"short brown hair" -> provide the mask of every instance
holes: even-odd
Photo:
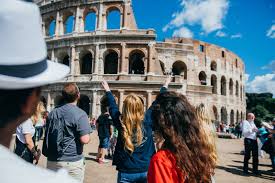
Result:
[[[62,91],[62,95],[65,102],[67,103],[71,103],[77,100],[79,95],[79,89],[77,85],[75,84],[77,83],[69,83],[65,85]]]

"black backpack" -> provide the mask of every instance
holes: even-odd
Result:
[[[64,146],[64,138],[66,131],[66,127],[64,118],[62,115],[58,114],[58,109],[55,109],[55,110],[51,112],[46,122],[46,128],[44,141],[43,143],[42,154],[47,157],[51,159],[56,160],[62,156],[68,147],[72,142],[75,139],[72,139],[70,143],[65,147]]]

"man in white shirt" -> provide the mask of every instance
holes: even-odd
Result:
[[[251,156],[251,152],[252,152],[253,162],[253,174],[255,175],[259,175],[258,168],[258,152],[257,135],[258,129],[255,124],[254,122],[255,116],[253,113],[248,113],[247,118],[248,119],[243,121],[242,130],[244,138],[245,151],[244,160],[243,172],[246,174],[248,174],[248,163]]]
[[[75,183],[76,181],[69,177],[65,171],[55,173],[51,171],[37,167],[31,164],[26,162],[8,149],[14,132],[18,126],[29,118],[33,114],[40,99],[41,86],[55,82],[65,77],[69,72],[69,68],[63,65],[46,60],[47,56],[46,45],[42,34],[39,8],[33,3],[16,0],[0,0],[0,80],[0,178],[0,182],[7,183],[14,183],[18,182],[23,183]],[[35,147],[31,151],[32,155],[37,154]]]

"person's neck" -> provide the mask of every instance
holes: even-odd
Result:
[[[67,103],[73,105],[77,105],[77,101],[75,101],[71,103]]]
[[[7,125],[5,126],[6,127],[0,128],[0,144],[8,148],[9,148],[12,138],[12,137],[15,132],[18,125],[20,125],[20,122],[16,121],[18,122],[14,121],[16,122],[11,122]]]

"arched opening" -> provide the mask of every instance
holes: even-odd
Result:
[[[96,27],[96,13],[92,11],[91,11],[86,14],[84,24],[85,24],[84,28],[85,32],[90,32],[95,31]]]
[[[243,98],[243,89],[241,85],[240,87],[240,95],[241,101]]]
[[[116,29],[120,29],[120,16],[121,14],[119,9],[115,8],[112,8],[108,10],[107,13],[107,29],[109,30]]]
[[[75,17],[71,14],[67,16],[64,20],[64,34],[68,34],[73,32],[74,31],[75,21]]]
[[[187,67],[185,63],[181,61],[177,61],[173,64],[172,69],[173,76],[174,75],[179,75],[184,76],[184,79],[187,79]]]
[[[129,61],[129,74],[144,74],[145,72],[144,61],[145,57],[144,53],[138,50],[137,50],[130,52]]]
[[[239,84],[237,80],[236,83],[236,96],[239,96]]]
[[[54,105],[55,107],[60,106],[64,104],[64,100],[62,96],[58,95],[60,96],[56,96],[54,100]]]
[[[54,36],[55,35],[56,21],[55,19],[52,19],[49,24],[47,30],[47,36]]]
[[[234,123],[234,112],[235,111],[231,110],[230,115],[230,124],[233,125]]]
[[[217,94],[217,78],[214,74],[213,76],[212,74],[211,79],[212,93],[215,94]]]
[[[90,74],[92,73],[93,59],[93,55],[89,52],[88,52],[84,54],[81,59],[80,63],[81,71],[80,69],[81,74]]]
[[[118,55],[115,51],[111,50],[112,51],[108,51],[105,57],[104,62],[104,74],[117,74],[118,72]]]
[[[230,95],[233,95],[233,84],[234,86],[233,81],[231,78],[229,84]]]
[[[227,123],[227,111],[225,107],[222,107],[221,110],[221,122],[223,123]]]
[[[243,112],[241,112],[241,120],[240,118],[241,121],[244,120]],[[237,122],[239,122],[238,120]]]
[[[217,63],[214,61],[212,61],[210,67],[212,72],[213,71],[217,71]]]
[[[205,72],[203,71],[202,70],[199,74],[199,80],[201,85],[207,85],[207,77]]]
[[[83,96],[81,93],[80,98],[78,102],[78,107],[85,111],[88,116],[89,116],[90,112],[90,104],[91,106],[90,100],[88,96],[84,95]]]
[[[226,95],[226,80],[224,76],[222,76],[221,81],[221,95],[227,96]]]
[[[240,115],[238,110],[237,109],[236,120],[238,123],[240,120]]]
[[[62,60],[62,64],[69,66],[70,65],[69,62],[70,58],[69,55],[65,55]]]
[[[212,110],[213,108],[213,112],[214,120],[217,121],[218,119],[218,111],[216,107],[217,106],[213,106]]]

